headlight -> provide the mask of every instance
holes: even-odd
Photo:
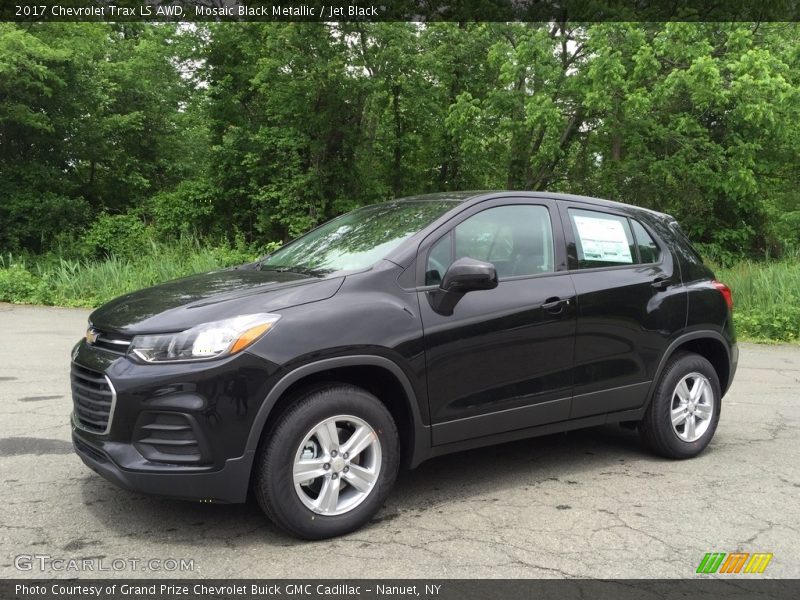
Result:
[[[238,353],[250,345],[270,330],[279,319],[279,314],[263,314],[246,315],[199,325],[178,333],[146,335],[134,336],[128,351],[146,362],[160,362],[189,361],[210,359]]]

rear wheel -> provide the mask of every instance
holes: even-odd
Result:
[[[276,524],[293,535],[309,539],[319,539],[341,535],[359,528],[379,510],[392,487],[399,467],[400,450],[397,429],[389,411],[376,397],[362,389],[349,385],[333,384],[303,394],[278,420],[270,430],[259,457],[254,491],[261,507]]]
[[[657,453],[665,457],[681,459],[694,457],[706,447],[714,435],[719,420],[721,405],[721,390],[717,373],[709,361],[700,355],[692,353],[681,353],[670,359],[661,376],[652,401],[639,426],[640,434],[647,445]]]

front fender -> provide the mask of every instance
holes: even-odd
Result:
[[[266,423],[273,409],[283,394],[294,384],[314,374],[342,367],[373,366],[385,369],[395,376],[403,388],[411,415],[414,439],[410,445],[411,449],[410,466],[415,467],[430,455],[430,427],[424,424],[419,408],[419,404],[415,390],[404,370],[394,362],[385,357],[374,355],[349,355],[320,360],[297,367],[282,377],[272,388],[263,402],[254,419],[245,449],[245,455],[252,463]]]

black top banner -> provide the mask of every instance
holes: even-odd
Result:
[[[726,0],[719,2],[704,0],[400,0],[351,1],[327,0],[261,2],[253,0],[0,0],[0,21],[94,21],[201,22],[224,21],[258,22],[283,21],[451,21],[455,22],[484,21],[504,22],[515,21],[561,22],[645,21],[726,22],[797,21],[800,10],[800,0]]]

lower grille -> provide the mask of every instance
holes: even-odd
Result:
[[[75,420],[77,425],[86,430],[95,433],[107,433],[110,426],[116,395],[109,379],[103,374],[80,366],[73,363],[71,370],[71,382]]]
[[[73,443],[78,451],[89,456],[98,462],[104,463],[109,461],[103,453],[89,445],[75,439]]]

